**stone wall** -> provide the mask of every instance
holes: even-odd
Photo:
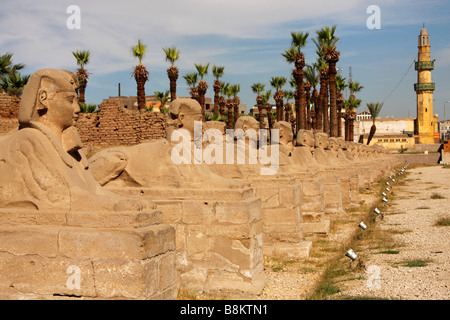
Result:
[[[132,145],[138,144],[146,140],[156,139],[165,137],[165,123],[163,115],[161,113],[133,110],[129,110],[122,105],[118,100],[113,98],[105,99],[99,106],[99,111],[96,113],[80,113],[77,125],[83,145],[90,146],[96,145],[97,146]]]
[[[17,120],[20,101],[20,98],[15,96],[10,96],[4,93],[0,93],[0,135],[5,134],[12,130],[17,129],[19,124]]]
[[[177,284],[175,262],[175,229],[162,223],[162,211],[128,212],[94,212],[22,211],[3,209],[0,212],[0,298],[5,299],[102,299],[177,299]]]
[[[20,102],[20,98],[15,96],[10,96],[4,93],[0,93],[0,118],[4,118],[15,119],[18,117],[19,106]]]

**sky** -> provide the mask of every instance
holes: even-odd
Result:
[[[261,82],[270,90],[270,77],[283,76],[290,79],[293,66],[285,61],[281,54],[291,46],[291,31],[310,32],[303,50],[307,64],[315,63],[317,57],[312,39],[321,27],[336,25],[340,58],[337,66],[344,77],[348,80],[350,67],[353,81],[359,82],[364,87],[356,96],[363,101],[357,112],[363,112],[369,102],[384,102],[380,117],[416,117],[416,97],[413,86],[418,79],[413,63],[417,56],[418,35],[424,24],[430,36],[431,58],[436,60],[432,78],[436,85],[433,110],[442,121],[445,107],[446,119],[450,118],[450,14],[450,2],[446,0],[313,0],[179,0],[151,1],[131,0],[125,1],[107,0],[42,0],[38,1],[3,0],[0,15],[0,54],[13,53],[13,62],[26,64],[21,74],[31,74],[40,69],[53,68],[75,71],[77,67],[72,51],[90,49],[91,57],[86,69],[91,73],[86,91],[86,102],[98,104],[109,97],[118,95],[118,83],[121,83],[121,96],[136,96],[136,83],[130,72],[139,61],[131,54],[131,49],[140,38],[148,47],[142,62],[151,74],[145,88],[147,95],[153,95],[155,91],[169,91],[169,81],[166,71],[170,64],[166,60],[162,47],[176,46],[181,54],[176,64],[180,74],[177,84],[177,96],[190,96],[183,75],[195,71],[195,64],[210,64],[210,69],[205,78],[209,86],[206,96],[213,98],[213,78],[211,66],[225,66],[223,81],[242,86],[239,95],[241,103],[247,104],[247,110],[255,104],[256,96],[250,88],[253,83]],[[66,22],[73,22],[73,11],[67,10],[72,4],[79,7],[79,28],[69,28]],[[378,5],[380,28],[370,29],[367,22],[375,21],[374,11],[367,11],[370,5]],[[283,89],[292,90],[288,83]]]

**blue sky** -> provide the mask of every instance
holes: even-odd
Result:
[[[338,65],[346,79],[351,65],[354,81],[360,82],[364,89],[356,96],[363,100],[359,111],[364,111],[367,102],[385,101],[380,116],[416,117],[416,99],[413,87],[417,77],[416,72],[411,64],[417,57],[418,36],[424,22],[430,36],[432,59],[436,59],[432,78],[436,85],[434,111],[443,121],[444,103],[450,99],[450,3],[446,0],[417,1],[413,0],[316,0],[312,1],[292,0],[175,0],[155,1],[77,0],[41,1],[3,0],[0,15],[0,54],[12,51],[14,62],[27,64],[23,73],[30,74],[42,68],[58,68],[76,71],[76,62],[71,52],[78,49],[91,51],[91,61],[86,67],[91,74],[86,93],[87,102],[99,104],[108,97],[117,95],[117,84],[121,83],[121,95],[136,95],[136,84],[131,75],[132,68],[138,61],[132,56],[130,48],[140,39],[149,46],[143,61],[151,74],[146,86],[146,94],[170,89],[166,71],[168,67],[162,47],[175,45],[180,51],[180,58],[176,63],[180,71],[177,89],[178,96],[188,96],[188,91],[182,75],[195,71],[194,63],[226,66],[223,81],[241,84],[240,100],[249,107],[255,103],[255,97],[250,88],[253,82],[262,82],[269,89],[271,76],[290,77],[292,66],[284,61],[281,53],[290,46],[290,31],[305,31],[311,33],[304,51],[307,64],[316,61],[315,46],[311,40],[317,29],[337,24],[338,50],[342,53]],[[66,11],[71,4],[81,8],[81,29],[69,30],[65,23],[70,15]],[[378,5],[381,12],[381,28],[370,30],[365,23],[371,14],[366,12],[369,5]],[[213,97],[213,77],[211,72],[205,77],[209,84],[208,97]],[[450,102],[445,115],[450,119]],[[284,89],[291,89],[287,84]]]

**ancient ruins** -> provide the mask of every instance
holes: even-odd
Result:
[[[381,178],[390,174],[399,161],[382,148],[365,146],[310,129],[302,129],[293,137],[291,122],[277,120],[268,140],[266,131],[260,131],[260,122],[253,117],[243,116],[236,121],[233,135],[226,131],[226,123],[215,121],[202,122],[202,108],[195,99],[179,98],[170,103],[168,116],[139,110],[127,110],[117,101],[108,98],[101,105],[97,114],[79,114],[76,76],[68,71],[45,69],[32,74],[20,101],[8,101],[9,109],[0,109],[3,127],[0,142],[0,296],[9,299],[44,299],[67,298],[104,299],[176,299],[178,291],[260,294],[265,287],[264,256],[285,259],[307,259],[314,250],[313,242],[305,240],[305,234],[318,233],[326,235],[330,227],[329,216],[359,203],[360,191],[369,188]],[[103,147],[87,159],[83,150],[84,143]]]

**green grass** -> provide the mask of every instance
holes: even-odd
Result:
[[[430,198],[433,199],[445,199],[445,197],[437,193],[433,193]]]
[[[440,219],[436,221],[435,226],[450,226],[450,218],[440,218]]]
[[[430,263],[434,261],[429,259],[424,260],[420,259],[414,259],[412,260],[408,260],[403,262],[401,265],[405,267],[424,267],[428,265]]]
[[[391,249],[382,251],[378,252],[381,254],[399,254],[400,251],[396,250],[389,250]]]
[[[418,209],[422,209],[420,210],[425,209],[430,209],[430,207],[428,206],[422,206],[420,207],[415,208]]]

